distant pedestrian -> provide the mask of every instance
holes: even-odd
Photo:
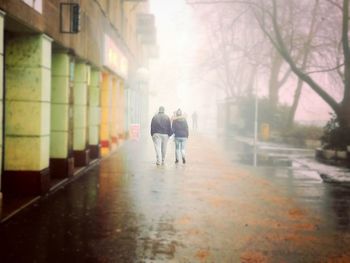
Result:
[[[188,126],[186,119],[183,115],[181,109],[178,109],[176,113],[176,119],[175,117],[172,123],[172,129],[175,135],[175,163],[178,163],[181,158],[182,158],[183,163],[186,163],[185,147],[189,135]]]
[[[192,114],[192,126],[193,130],[197,130],[198,126],[198,115],[196,111],[195,110]]]
[[[168,138],[173,134],[171,127],[171,123],[169,117],[165,114],[165,110],[163,106],[162,106],[160,107],[159,108],[159,112],[152,118],[151,125],[151,134],[153,141],[156,153],[156,164],[160,166],[160,163],[164,164],[166,154]]]

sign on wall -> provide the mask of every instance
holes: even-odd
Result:
[[[152,44],[152,45],[156,44],[156,35],[155,20],[155,16],[151,14],[146,14],[142,13],[137,15],[137,28],[136,30],[139,36],[141,43],[146,44]]]
[[[140,137],[140,124],[136,123],[132,123],[134,124],[130,124],[130,139],[133,140],[139,141]]]
[[[104,40],[104,49],[103,62],[104,66],[105,66],[120,76],[124,78],[126,78],[128,73],[128,61],[127,59],[117,46],[113,40],[106,34],[105,33]]]

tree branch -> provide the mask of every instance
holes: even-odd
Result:
[[[336,66],[332,68],[328,69],[313,71],[306,72],[305,74],[309,75],[310,74],[319,73],[330,72],[338,69],[344,66],[344,63],[341,64]]]
[[[333,110],[337,113],[339,113],[340,108],[337,102],[310,77],[303,72],[302,70],[297,67],[294,61],[288,52],[283,40],[283,39],[280,33],[279,28],[277,21],[277,15],[276,0],[272,0],[273,6],[273,17],[272,15],[273,22],[272,20],[273,27],[276,37],[276,41],[278,44],[278,49],[277,49],[287,62],[290,66],[292,70],[297,76],[308,84],[322,99],[326,101]],[[343,1],[347,1],[349,0],[345,0]]]

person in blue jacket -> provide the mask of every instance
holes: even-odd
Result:
[[[159,109],[158,113],[152,118],[151,125],[151,134],[155,149],[156,153],[156,160],[157,158],[156,164],[160,166],[160,163],[164,164],[165,160],[168,139],[173,133],[171,128],[171,124],[170,119],[165,113],[165,109],[162,105]]]
[[[185,150],[186,144],[189,134],[188,128],[188,124],[186,119],[183,115],[181,109],[176,110],[176,117],[173,119],[172,126],[173,133],[175,134],[175,163],[178,163],[181,158],[183,163],[186,163],[186,155]]]

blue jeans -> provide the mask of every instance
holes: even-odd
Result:
[[[185,149],[187,138],[183,137],[176,137],[175,140],[175,154],[176,160],[180,160],[182,158],[180,157],[185,158]]]

